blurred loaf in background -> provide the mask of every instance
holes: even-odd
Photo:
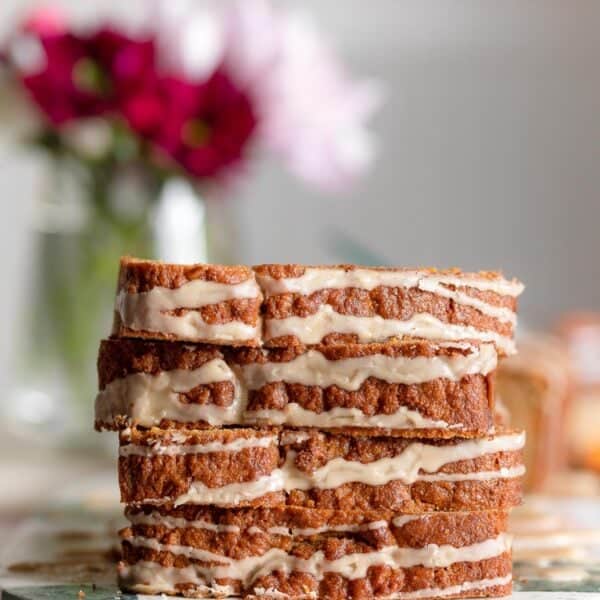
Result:
[[[525,453],[526,471],[525,484],[528,492],[587,494],[588,483],[594,481],[598,487],[600,468],[600,313],[566,313],[555,329],[556,333],[528,333],[518,340],[518,354],[507,358],[500,363],[496,382],[497,396],[496,420],[499,424],[526,429],[528,438]]]
[[[589,502],[600,495],[600,322],[600,315],[578,314],[563,317],[554,333],[528,333],[517,340],[518,354],[500,361],[496,382],[496,421],[498,425],[524,428],[527,435],[524,456],[527,471],[524,480],[527,495],[522,506],[518,507],[511,516],[509,529],[514,534],[513,556],[517,581],[524,582],[564,580],[592,581],[595,576],[588,568],[600,543],[600,529],[594,514],[596,505]]]
[[[565,426],[565,416],[568,411],[572,377],[570,356],[562,339],[546,334],[528,334],[518,341],[519,353],[500,362],[497,378],[497,396],[499,403],[497,419],[500,423],[525,429],[527,434],[527,444],[525,448],[525,462],[527,470],[525,477],[525,486],[528,491],[542,491],[547,487],[552,476],[564,470],[568,462]]]

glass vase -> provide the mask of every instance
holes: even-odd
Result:
[[[31,275],[26,296],[29,300],[23,308],[12,394],[6,405],[12,430],[22,435],[82,442],[95,438],[88,435],[93,423],[93,405],[97,387],[96,358],[99,340],[110,334],[119,260],[124,255],[188,262],[206,261],[204,202],[194,188],[184,180],[167,179],[159,181],[141,167],[112,165],[110,169],[83,166],[65,159],[55,159],[47,185],[48,196],[42,200],[36,212],[37,220]]]

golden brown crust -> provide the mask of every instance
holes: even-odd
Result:
[[[337,269],[349,272],[356,270],[367,269],[371,271],[394,272],[419,272],[428,275],[448,276],[464,278],[467,283],[469,279],[486,279],[491,281],[504,280],[503,274],[499,271],[489,271],[465,272],[458,268],[443,269],[439,269],[432,267],[396,267],[366,266],[351,264],[322,265],[282,264],[272,263],[268,264],[254,265],[253,269],[257,275],[265,275],[275,279],[294,278],[302,276],[308,269]]]
[[[335,435],[314,432],[300,436],[284,431],[278,441],[268,447],[255,447],[234,451],[212,451],[199,453],[171,455],[163,452],[156,454],[119,456],[119,477],[122,501],[127,503],[170,502],[188,493],[193,483],[200,483],[209,488],[217,488],[234,483],[247,483],[272,474],[285,463],[287,457],[293,458],[294,467],[308,476],[336,458],[368,464],[378,460],[398,456],[413,442],[407,439],[379,437],[370,438]],[[477,480],[477,473],[513,468],[522,465],[521,451],[492,452],[476,458],[449,462],[435,472],[446,474],[475,474],[473,479],[462,481],[417,481],[407,484],[398,479],[381,485],[352,482],[333,488],[266,492],[251,499],[242,501],[236,506],[268,506],[283,505],[344,510],[390,510],[406,512],[420,512],[430,510],[478,510],[504,508],[520,503],[520,479],[491,479]],[[245,429],[195,431],[184,434],[153,429],[149,431],[132,431],[130,436],[122,436],[122,445],[130,443],[146,446],[177,444],[206,444],[216,441],[227,443],[236,439],[270,435],[276,437],[275,431],[265,432]],[[450,447],[461,440],[422,440],[426,445]]]
[[[145,292],[155,287],[176,288],[192,280],[202,280],[234,285],[255,277],[251,267],[239,265],[231,266],[227,265],[199,264],[187,265],[166,263],[158,261],[137,259],[130,257],[123,257],[120,262],[119,283],[118,288],[129,293],[136,293]]]
[[[240,501],[234,505],[223,505],[229,507],[278,507],[283,505],[300,508],[345,511],[391,511],[409,514],[443,511],[470,511],[507,509],[520,505],[522,501],[522,484],[520,478],[485,480],[417,482],[408,485],[398,481],[376,486],[357,483],[344,484],[332,489],[293,490],[288,493],[279,491],[266,493],[258,498]],[[137,475],[131,480],[132,488],[124,487],[121,471],[125,468],[119,464],[122,503],[141,504],[145,502],[169,502],[176,498],[178,492],[185,493],[189,488],[188,481],[181,483],[175,470],[173,482],[169,480],[169,473],[165,473],[165,480],[153,490],[151,478]],[[142,468],[149,463],[137,464]],[[161,466],[155,463],[156,469],[160,470]],[[167,490],[167,496],[163,495],[163,490]],[[170,464],[164,468],[170,469]]]
[[[464,439],[473,439],[489,434],[491,430],[478,431],[468,430],[454,430],[438,428],[426,429],[395,429],[376,427],[357,427],[346,426],[340,427],[318,428],[322,431],[334,434],[347,435],[358,437],[372,437],[383,436],[407,439],[438,439],[442,440],[459,438]],[[135,427],[142,430],[147,428],[134,425],[129,417],[119,416],[108,422],[97,419],[94,423],[96,431],[117,431]],[[212,425],[205,421],[199,421],[192,423],[184,423],[168,419],[161,419],[155,426],[163,430],[178,430],[183,431],[206,428],[211,429]],[[310,432],[311,427],[299,427],[294,430]],[[223,425],[224,429],[238,427],[230,425]],[[252,425],[241,425],[247,428]],[[269,426],[267,423],[260,426]]]
[[[288,505],[298,507],[354,511],[367,510],[388,510],[410,514],[416,514],[432,511],[463,511],[509,509],[522,503],[522,486],[519,478],[506,479],[455,481],[420,481],[407,485],[397,480],[381,486],[371,486],[360,483],[345,484],[333,489],[292,490],[285,500]],[[267,501],[272,504],[280,500],[268,496]]]
[[[518,307],[515,296],[506,295],[490,290],[481,290],[471,285],[472,280],[486,280],[492,282],[506,281],[500,272],[487,271],[473,272],[464,272],[459,269],[440,270],[433,268],[418,268],[364,267],[356,265],[309,266],[294,264],[290,265],[282,264],[272,264],[252,267],[258,276],[267,276],[277,280],[302,277],[308,269],[326,269],[341,270],[348,272],[365,269],[375,272],[390,272],[411,273],[418,272],[426,276],[447,276],[461,280],[463,285],[457,285],[441,282],[440,285],[451,290],[458,290],[470,296],[495,306],[508,308],[514,311]],[[518,280],[512,279],[509,283],[518,284]]]
[[[215,442],[228,443],[241,439],[246,440],[270,437],[277,440],[281,429],[274,427],[266,427],[261,429],[245,428],[222,429],[218,428],[207,430],[201,429],[182,432],[176,430],[172,431],[153,428],[146,430],[133,428],[120,432],[120,445],[133,444],[141,446],[154,447],[174,444],[183,446],[205,444]]]

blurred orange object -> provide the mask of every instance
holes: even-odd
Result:
[[[572,463],[577,466],[600,471],[600,313],[590,312],[566,314],[559,324],[558,331],[568,350],[573,367],[574,382],[572,404],[567,424],[568,440]]]
[[[588,454],[584,456],[584,461],[582,466],[591,469],[595,470],[600,472],[600,444],[599,446],[590,448]]]

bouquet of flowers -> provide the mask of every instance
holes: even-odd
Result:
[[[151,3],[153,27],[141,25],[135,33],[107,24],[95,29],[73,30],[57,8],[37,9],[8,41],[3,52],[3,63],[27,92],[42,115],[36,140],[49,149],[71,153],[82,161],[137,160],[161,174],[180,173],[203,185],[223,184],[244,170],[250,156],[262,147],[279,155],[295,174],[327,189],[340,189],[364,171],[372,159],[372,141],[364,124],[379,100],[378,88],[371,82],[353,82],[305,17],[288,12],[276,12],[266,1],[252,0],[222,5],[176,1]],[[104,129],[94,135],[76,131],[91,123]]]

